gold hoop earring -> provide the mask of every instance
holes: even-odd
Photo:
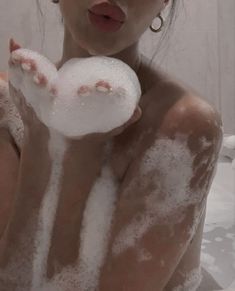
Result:
[[[160,27],[158,29],[154,29],[151,24],[150,28],[152,30],[150,31],[154,31],[152,32],[157,33],[161,31],[164,25],[164,21],[163,17],[159,14],[157,17],[160,19],[161,23]]]

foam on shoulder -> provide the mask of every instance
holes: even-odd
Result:
[[[187,136],[176,135],[175,139],[163,138],[156,139],[152,146],[147,149],[139,165],[139,172],[126,188],[125,195],[128,195],[140,187],[143,189],[148,189],[143,202],[145,210],[133,216],[129,224],[124,227],[117,236],[114,242],[112,251],[114,255],[118,255],[127,249],[135,246],[149,230],[152,227],[159,224],[168,227],[181,222],[185,218],[185,214],[184,210],[190,205],[194,205],[192,226],[188,230],[189,237],[193,236],[196,230],[198,224],[203,213],[203,207],[199,206],[202,199],[205,195],[207,188],[198,186],[192,190],[191,183],[191,179],[195,174],[194,163],[196,154],[192,154],[187,144]]]

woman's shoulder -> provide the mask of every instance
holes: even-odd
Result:
[[[150,74],[152,79],[151,82],[152,86],[148,88],[147,95],[149,91],[148,102],[148,108],[152,108],[148,112],[151,114],[150,119],[154,121],[158,129],[162,134],[172,136],[178,133],[190,135],[192,134],[200,136],[204,135],[212,137],[213,133],[214,137],[219,139],[222,131],[222,122],[220,114],[214,106],[207,101],[205,97],[201,95],[193,88],[169,74],[156,67],[150,69],[144,68],[150,71],[149,76]]]

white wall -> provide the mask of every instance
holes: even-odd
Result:
[[[180,0],[181,5],[179,7],[177,19],[167,41],[168,47],[162,48],[155,59],[160,65],[179,79],[196,89],[201,94],[221,112],[225,130],[226,133],[235,133],[235,0],[223,0]],[[142,46],[148,55],[152,55],[159,37],[149,30],[144,34]]]
[[[226,133],[235,133],[235,26],[235,0],[223,0],[178,0],[182,2],[178,10],[178,16],[172,30],[169,34],[169,38],[164,41],[164,44],[154,59],[157,64],[182,81],[194,88],[210,102],[221,112]],[[41,52],[53,61],[57,61],[62,53],[63,30],[60,21],[60,16],[57,5],[52,4],[50,0],[41,0],[44,15],[45,27],[45,38],[44,45],[41,49],[41,36],[36,5],[36,0],[0,0],[0,70],[7,70],[8,48],[8,40],[12,36],[24,46]],[[160,35],[152,32],[148,29],[143,36],[140,48],[145,54],[151,58],[156,49]]]

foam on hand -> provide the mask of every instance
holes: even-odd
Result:
[[[100,272],[106,256],[112,217],[114,212],[117,187],[111,168],[107,165],[103,167],[101,175],[94,185],[89,196],[84,214],[80,236],[81,242],[78,261],[75,266],[69,266],[65,268],[51,280],[47,280],[46,274],[49,250],[51,246],[51,238],[61,191],[61,180],[63,176],[63,161],[68,143],[64,137],[73,137],[80,138],[84,135],[100,132],[108,132],[126,123],[134,113],[141,95],[141,87],[136,74],[130,67],[120,60],[104,56],[72,59],[65,63],[59,71],[46,57],[27,49],[17,49],[11,53],[12,63],[9,67],[9,80],[16,90],[20,90],[29,106],[33,108],[37,116],[49,129],[50,138],[48,148],[52,163],[52,168],[49,181],[43,197],[37,220],[37,230],[34,239],[34,246],[35,252],[31,260],[32,268],[31,291],[46,290],[73,290],[90,291],[95,290],[98,284]],[[36,68],[32,71],[28,62],[18,63],[22,60],[34,60]],[[40,85],[40,80],[43,76],[45,82]],[[17,104],[18,99],[12,101]]]
[[[75,58],[68,61],[58,70],[48,59],[33,51],[21,48],[16,50],[12,53],[12,57],[16,59],[20,57],[33,60],[37,63],[38,73],[43,75],[49,80],[46,86],[40,86],[33,81],[32,73],[24,72],[20,66],[9,66],[9,80],[16,89],[21,90],[26,99],[27,103],[33,107],[39,119],[47,126],[58,131],[64,135],[70,137],[77,137],[92,133],[101,132],[105,133],[126,123],[133,114],[141,95],[141,89],[139,81],[135,72],[126,64],[120,60],[114,58],[102,56],[97,56],[86,58]],[[108,90],[101,90],[97,84],[99,82],[105,82],[111,85]],[[90,91],[84,94],[78,89],[85,85],[90,87]]]

